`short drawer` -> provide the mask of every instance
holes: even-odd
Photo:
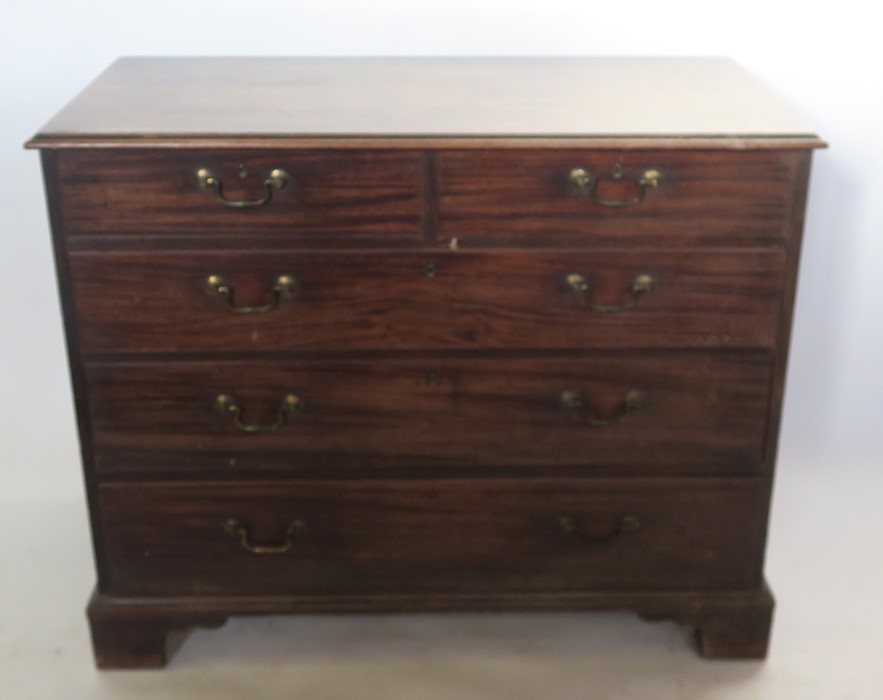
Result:
[[[532,252],[523,250],[488,252],[429,251],[421,253],[383,251],[317,252],[76,252],[69,254],[79,339],[85,352],[254,351],[287,350],[368,350],[633,347],[773,347],[776,342],[784,263],[782,251],[709,252],[683,251]]]
[[[797,152],[767,151],[582,151],[559,149],[552,150],[442,151],[436,157],[439,204],[439,231],[445,241],[456,237],[462,245],[520,243],[531,245],[683,245],[736,246],[781,245],[790,233],[795,202],[796,173],[803,155]]]
[[[89,364],[86,369],[95,467],[102,473],[200,472],[217,478],[228,472],[277,470],[302,475],[385,474],[420,469],[446,473],[512,469],[567,470],[571,473],[658,474],[757,473],[763,464],[772,361],[767,354],[678,351],[662,353],[600,352],[589,355],[527,358],[467,357],[344,360],[167,362]]]
[[[104,592],[122,595],[183,595],[264,594],[341,595],[362,593],[487,592],[749,588],[760,584],[765,490],[752,480],[658,480],[476,481],[389,481],[103,484],[98,490],[100,553],[105,565]]]
[[[265,234],[305,235],[309,241],[338,234],[352,238],[367,234],[419,238],[422,234],[423,155],[416,151],[194,151],[130,149],[61,151],[57,156],[62,229],[65,234],[175,234],[236,235],[245,246],[250,236]]]

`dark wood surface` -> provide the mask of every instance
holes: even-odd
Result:
[[[714,57],[621,58],[599,57],[128,57],[120,59],[39,132],[31,145],[48,148],[70,143],[94,147],[107,138],[154,148],[212,136],[228,146],[253,136],[303,141],[338,138],[384,140],[385,147],[414,138],[481,139],[506,138],[527,141],[533,138],[566,137],[670,140],[676,147],[695,147],[696,136],[734,148],[795,143],[802,149],[823,145],[819,138],[749,73],[729,59]]]
[[[465,245],[502,238],[500,242],[541,245],[568,240],[571,245],[585,243],[610,246],[707,245],[728,246],[781,245],[788,236],[792,202],[791,180],[800,157],[797,151],[750,151],[733,153],[716,151],[595,151],[561,150],[533,150],[441,151],[436,158],[439,195],[439,231],[444,241],[454,237]],[[665,177],[658,188],[648,190],[641,204],[623,208],[603,206],[591,200],[584,189],[571,186],[567,177],[574,167],[584,167],[598,182],[597,195],[606,200],[629,200],[637,196],[637,183],[648,169],[658,169]],[[620,179],[613,177],[617,162],[623,167]]]
[[[65,204],[62,213],[63,230],[69,235],[123,233],[237,233],[246,241],[249,228],[266,233],[318,234],[340,232],[354,235],[368,233],[415,238],[421,237],[423,172],[423,154],[415,151],[313,151],[307,152],[287,151],[158,151],[129,149],[62,151],[58,154],[59,189]],[[238,209],[225,206],[212,191],[200,187],[195,172],[208,167],[222,180],[224,196],[232,200],[256,200],[265,194],[263,183],[273,169],[283,168],[291,178],[284,188],[273,191],[271,201],[263,207]]]
[[[509,481],[487,480],[284,482],[105,484],[99,488],[100,510],[104,525],[104,549],[111,573],[106,592],[119,595],[320,594],[448,592],[715,589],[742,589],[760,585],[760,533],[756,525],[756,511],[763,508],[762,491],[754,480]],[[225,533],[224,524],[232,516],[248,529],[248,544],[277,546],[287,541],[286,530],[293,520],[303,523],[289,551],[279,554],[256,554],[246,550],[238,536]],[[618,532],[623,516],[637,516],[641,527],[634,532]],[[575,532],[564,532],[559,518],[573,518]]]
[[[173,651],[167,641],[170,631],[179,639],[181,630],[193,627],[215,628],[223,625],[228,616],[238,615],[358,613],[448,613],[452,611],[468,611],[474,613],[494,613],[502,611],[632,610],[648,621],[673,620],[695,628],[698,650],[705,658],[732,659],[761,659],[766,656],[774,601],[768,587],[764,585],[756,588],[737,590],[592,591],[515,593],[511,592],[387,594],[242,596],[114,596],[96,591],[90,600],[88,613],[97,665],[102,668],[157,668],[164,665]],[[365,638],[365,648],[370,647],[370,639]]]
[[[280,88],[245,77],[247,62],[124,61],[30,144],[48,149],[43,158],[100,583],[89,612],[97,663],[103,667],[161,666],[169,630],[221,624],[228,615],[294,612],[501,609],[632,609],[651,619],[672,618],[695,626],[700,653],[708,657],[758,658],[766,654],[773,603],[761,575],[810,157],[820,140],[804,130],[747,131],[665,131],[663,115],[703,118],[689,98],[623,122],[623,132],[591,128],[573,129],[542,99],[492,133],[417,128],[427,113],[388,102],[389,111],[416,119],[409,130],[347,102],[344,121],[328,120],[335,62],[297,64],[324,75],[314,97],[289,113],[291,132],[255,116],[283,92],[311,93],[301,80]],[[265,207],[227,209],[195,181],[199,166],[215,170],[230,198],[258,198],[269,169],[284,168],[292,178]],[[568,172],[579,165],[597,177],[602,198],[629,199],[647,168],[662,170],[665,182],[633,207],[605,208],[568,183]],[[303,407],[275,432],[245,434],[212,406],[218,392],[235,394],[246,423],[272,423],[284,392],[298,392]],[[209,274],[224,275],[236,304],[267,304],[277,275],[292,274],[298,291],[266,314],[237,315],[205,287]],[[220,108],[211,97],[198,115],[186,106],[201,91],[197,74],[235,65],[225,95],[251,93],[257,100]],[[600,313],[563,282],[570,272],[586,276],[597,304],[622,304],[637,274],[652,274],[654,286],[627,312]],[[518,64],[531,75],[445,122],[478,125],[556,61]],[[279,544],[292,517],[306,524],[285,555],[253,555],[222,528],[229,517],[242,519],[254,544]],[[150,95],[183,131],[142,130],[131,104]],[[593,419],[616,419],[631,388],[645,391],[646,403],[615,425],[593,426]],[[749,99],[738,111],[768,125],[776,120]],[[615,105],[623,97],[575,91],[575,99]],[[580,393],[582,410],[562,410],[559,396],[568,390]],[[625,514],[638,514],[642,525],[635,533],[616,530]],[[377,108],[381,87],[366,82],[360,99]],[[328,128],[321,133],[301,130],[320,112]],[[511,130],[530,112],[537,121],[529,134]],[[181,73],[156,82],[160,67],[178,66]],[[267,61],[270,71],[291,71],[294,63]],[[344,123],[355,115],[367,129],[359,134]],[[563,61],[561,71],[600,64]],[[161,97],[178,92],[177,113]],[[513,62],[482,65],[511,72]]]
[[[88,508],[92,549],[99,586],[105,578],[104,556],[99,543],[101,527],[97,509],[96,492],[98,477],[93,467],[93,458],[89,412],[89,398],[85,383],[85,366],[82,357],[77,323],[71,286],[70,261],[65,248],[61,222],[63,203],[59,191],[56,152],[45,150],[40,153],[49,221],[51,226],[53,254],[59,301],[62,314],[65,345],[68,362],[70,385],[74,406],[80,458],[86,499]]]
[[[427,174],[421,151],[164,151],[113,149],[59,152],[59,187],[68,204],[63,211],[63,228],[68,235],[161,234],[237,234],[245,244],[250,233],[284,235],[311,245],[334,243],[341,237],[360,242],[367,234],[392,242],[402,238],[415,239],[421,235],[425,190],[437,187],[438,226],[427,234],[447,245],[455,237],[461,246],[490,245],[643,245],[752,246],[784,243],[791,214],[791,179],[800,159],[798,151],[750,151],[741,153],[661,151],[526,150],[441,151]],[[636,182],[647,168],[659,168],[665,176],[662,186],[649,191],[641,204],[625,208],[605,207],[590,200],[585,191],[568,184],[568,173],[575,167],[584,167],[600,180],[598,195],[607,199],[630,199],[636,194]],[[284,168],[292,180],[263,207],[240,209],[227,208],[209,191],[199,187],[195,172],[209,166],[222,180],[227,198],[251,200],[263,195],[262,181],[273,168]],[[616,162],[623,165],[620,181],[611,176]]]
[[[667,352],[616,352],[528,359],[503,357],[360,360],[166,362],[89,364],[87,369],[95,466],[102,473],[201,472],[214,479],[226,473],[273,470],[312,475],[415,473],[419,469],[453,473],[489,468],[504,474],[511,468],[567,467],[576,474],[755,473],[762,466],[771,365],[765,353]],[[275,432],[248,434],[214,408],[214,398],[223,392],[237,396],[245,423],[273,424],[284,395],[295,391],[304,407]],[[645,392],[647,405],[631,412],[624,411],[625,396],[633,388]],[[578,391],[586,405],[580,411],[561,408],[561,393]],[[593,426],[594,420],[622,421],[604,426]]]
[[[746,596],[741,600],[735,595],[729,605],[713,607],[701,612],[692,619],[695,623],[695,633],[698,650],[702,657],[710,659],[761,659],[766,657],[768,651],[774,606],[774,601],[768,589],[758,590],[754,596]]]
[[[496,251],[491,253],[438,251],[424,253],[379,251],[329,253],[284,251],[71,253],[70,260],[77,317],[84,352],[155,352],[313,350],[396,350],[520,348],[656,347],[772,347],[775,342],[784,258],[780,251],[718,252],[618,250],[599,252]],[[219,273],[230,285],[236,305],[264,305],[273,301],[273,281],[283,273],[297,279],[297,295],[263,314],[234,314],[225,300],[207,291],[206,278]],[[654,276],[653,288],[639,299],[632,310],[610,313],[593,310],[587,302],[616,305],[627,303],[635,277],[645,272]],[[590,299],[568,287],[565,279],[570,273],[581,273],[594,288]]]

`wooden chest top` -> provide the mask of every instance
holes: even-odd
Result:
[[[652,147],[818,147],[824,144],[758,81],[732,61],[720,58],[604,58],[570,57],[503,58],[266,58],[121,58],[111,66],[38,133],[30,146],[44,148],[84,145],[157,145],[184,142],[238,141],[240,145],[266,139],[299,141],[301,146],[343,141],[353,147],[361,139],[371,139],[371,145],[428,147],[441,138],[448,145],[526,140],[546,146],[603,143],[615,148],[630,140]]]

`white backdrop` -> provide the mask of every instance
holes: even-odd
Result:
[[[87,82],[119,55],[462,55],[466,54],[729,55],[751,70],[832,145],[815,156],[783,433],[782,451],[807,450],[827,457],[813,462],[842,470],[880,447],[883,383],[883,196],[879,192],[883,161],[883,109],[879,80],[879,29],[875,21],[862,21],[868,4],[845,0],[817,13],[806,3],[747,0],[724,7],[704,0],[630,0],[621,4],[555,0],[517,4],[509,0],[399,0],[300,2],[292,0],[155,0],[133,3],[122,0],[6,0],[0,21],[0,328],[3,334],[0,352],[0,492],[15,497],[81,494],[80,475],[75,467],[76,439],[37,153],[23,151],[20,145]]]

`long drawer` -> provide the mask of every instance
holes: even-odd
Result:
[[[749,588],[760,584],[765,494],[763,486],[750,479],[655,479],[647,480],[501,480],[172,483],[102,484],[98,489],[98,516],[107,577],[103,591],[119,595],[310,594],[553,591]]]
[[[672,150],[590,151],[558,149],[550,150],[449,150],[437,154],[439,232],[444,240],[456,238],[465,245],[480,243],[543,245],[737,246],[782,245],[789,235],[795,204],[794,181],[803,154],[786,151],[704,151],[688,152]]]
[[[62,228],[66,235],[93,234],[226,234],[247,236],[248,229],[294,237],[321,238],[338,235],[358,240],[360,236],[405,237],[419,240],[423,232],[424,156],[416,151],[357,151],[213,150],[63,150],[57,155]]]
[[[709,474],[757,472],[763,462],[772,362],[767,354],[682,351],[650,354],[632,351],[531,358],[417,357],[402,359],[100,363],[86,366],[95,468],[103,473],[201,471],[217,478],[225,472],[276,470],[312,476],[348,474],[381,475],[391,470],[437,467],[448,472],[519,467],[566,467],[581,473]]]
[[[330,253],[314,252],[77,252],[69,255],[79,337],[84,352],[249,351],[275,350],[414,349],[649,347],[771,347],[775,346],[784,259],[781,251],[725,252],[716,253],[688,251],[522,252],[411,252],[367,251]]]

